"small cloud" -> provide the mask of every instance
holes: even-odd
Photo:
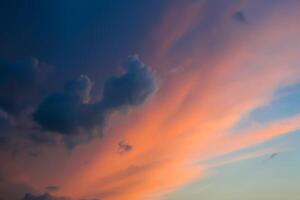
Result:
[[[234,14],[234,19],[235,19],[240,22],[243,23],[247,23],[248,21],[244,13],[245,12],[239,11]]]
[[[39,195],[35,195],[31,193],[26,193],[24,197],[23,196],[22,200],[71,200],[70,198],[64,197],[55,197],[48,193],[46,193]]]
[[[124,141],[120,141],[118,144],[119,149],[118,150],[119,153],[122,154],[129,152],[133,149],[133,146]]]
[[[55,185],[51,185],[44,188],[46,189],[46,190],[50,192],[55,192],[59,190],[61,188],[59,186]]]
[[[267,157],[263,160],[264,164],[266,162],[268,162],[272,160],[279,155],[280,152],[274,152],[276,153],[269,154],[268,157]]]
[[[276,157],[277,155],[278,157],[278,153],[275,153],[271,154],[269,158],[272,159]]]
[[[172,74],[180,73],[184,71],[184,67],[180,66],[176,66],[178,67],[172,67],[169,72]]]
[[[79,199],[82,200],[102,200],[98,198],[81,198],[83,199]]]
[[[38,155],[38,152],[30,151],[28,153],[29,156],[34,157],[38,157],[39,153]]]

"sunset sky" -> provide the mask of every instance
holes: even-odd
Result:
[[[300,196],[300,13],[300,1],[296,0],[51,0],[16,1],[0,1],[0,200],[253,200],[297,200]]]

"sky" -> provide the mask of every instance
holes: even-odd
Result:
[[[299,198],[300,162],[300,35],[299,16],[300,2],[296,0],[155,0],[148,1],[132,0],[90,0],[16,1],[0,1],[0,200],[209,200],[294,200]]]

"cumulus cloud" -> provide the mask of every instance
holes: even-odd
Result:
[[[123,65],[124,69],[127,70],[125,74],[119,77],[112,77],[106,81],[104,88],[103,97],[102,102],[107,109],[117,109],[121,107],[134,105],[138,105],[144,102],[147,97],[154,91],[155,87],[155,82],[154,77],[149,67],[142,62],[137,56],[131,56]]]
[[[93,138],[102,135],[103,129],[111,113],[126,108],[130,108],[141,104],[155,91],[156,85],[155,77],[149,66],[145,65],[137,56],[131,56],[123,64],[124,73],[119,76],[112,76],[105,81],[102,92],[102,98],[97,102],[91,100],[91,92],[95,83],[87,76],[82,74],[79,78],[65,81],[65,85],[61,91],[53,93],[53,83],[48,81],[53,80],[53,73],[47,64],[44,64],[33,58],[22,62],[12,63],[4,62],[0,61],[0,147],[9,150],[15,149],[25,145],[29,141],[39,144],[45,144],[52,145],[62,141],[69,147],[73,147],[78,144],[89,141]],[[20,146],[16,143],[22,143]]]
[[[0,59],[0,147],[6,150],[19,148],[19,145],[15,143],[25,139],[30,139],[32,133],[37,132],[32,122],[31,113],[34,108],[40,101],[44,95],[50,92],[52,87],[49,81],[53,75],[52,66],[42,62],[35,58],[30,58],[15,62],[8,62]]]
[[[91,88],[90,82],[89,78],[85,76],[80,76],[82,77],[78,79],[73,81],[68,81],[65,86],[64,91],[50,95],[41,103],[36,111],[33,115],[33,119],[37,122],[46,130],[55,131],[67,134],[71,134],[80,126],[85,126],[85,121],[87,118],[88,109],[88,105],[84,103]]]
[[[57,132],[68,139],[74,140],[82,139],[82,134],[77,134],[84,132],[83,134],[89,138],[94,136],[93,129],[96,128],[102,128],[110,113],[125,108],[142,104],[156,89],[155,78],[150,68],[146,65],[136,56],[130,56],[123,65],[125,72],[122,76],[114,76],[105,81],[102,98],[99,102],[93,103],[89,102],[91,92],[93,84],[91,80],[83,74],[79,79],[67,82],[62,92],[53,94],[44,99],[33,114],[33,119],[45,130]]]
[[[67,81],[65,85],[65,93],[69,94],[70,95],[77,96],[79,97],[81,102],[86,103],[88,103],[90,99],[90,93],[91,91],[93,86],[93,82],[89,79],[89,77],[85,75],[81,75],[78,79],[72,80]]]

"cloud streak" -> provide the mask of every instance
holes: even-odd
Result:
[[[256,26],[238,26],[232,18],[232,8],[221,13],[216,23],[220,26],[218,31],[213,36],[209,30],[200,35],[183,32],[181,36],[176,36],[176,41],[186,39],[193,41],[192,45],[183,52],[175,48],[171,48],[166,55],[169,60],[175,60],[180,57],[179,65],[187,69],[180,73],[167,77],[157,94],[148,105],[137,113],[131,115],[130,119],[126,119],[126,124],[120,123],[119,127],[114,129],[116,137],[106,140],[102,152],[94,156],[99,158],[81,175],[80,184],[71,184],[65,189],[66,193],[70,193],[73,187],[78,188],[78,195],[97,194],[92,188],[102,187],[98,192],[113,191],[117,195],[107,192],[105,196],[109,200],[121,199],[135,199],[144,198],[155,199],[182,186],[206,176],[207,165],[194,165],[197,161],[215,157],[265,142],[273,138],[299,129],[299,117],[289,118],[283,121],[276,121],[265,128],[253,129],[249,128],[236,135],[229,131],[246,115],[253,110],[270,102],[274,93],[280,88],[299,81],[299,71],[296,45],[300,42],[297,34],[300,30],[291,27],[280,31],[278,27],[295,18],[291,15],[283,18],[281,8],[274,8],[270,13],[270,17],[257,21],[252,21]],[[104,179],[103,175],[98,173],[99,168],[103,170],[104,174],[116,174],[129,165],[137,163],[143,164],[158,163],[157,165],[127,177],[107,183],[99,184],[98,180]],[[124,137],[134,146],[134,151],[120,159],[114,154],[114,150],[109,145],[114,144]],[[295,44],[274,52],[273,49],[291,41]],[[207,53],[209,45],[204,45],[208,40],[215,48],[212,55]],[[222,37],[224,32],[230,33],[228,38]],[[255,154],[245,158],[252,158],[261,154]],[[119,116],[114,119],[122,121],[123,117]],[[208,57],[198,56],[203,52]],[[272,23],[278,18],[276,26]],[[286,38],[284,42],[277,38]],[[219,43],[222,43],[222,48],[218,47]],[[87,186],[83,189],[82,184]],[[166,51],[164,45],[162,50]]]
[[[26,193],[28,194],[25,194],[24,198],[21,199],[24,200],[71,200],[71,199],[64,197],[55,197],[47,193],[40,195],[35,195],[30,193]]]
[[[298,12],[287,14],[282,7],[273,7],[268,10],[247,11],[247,16],[258,12],[269,13],[258,20],[253,15],[248,26],[239,26],[233,17],[238,7],[229,3],[223,3],[225,7],[216,7],[216,2],[208,1],[198,7],[176,4],[172,6],[160,25],[156,27],[153,48],[157,54],[153,54],[155,64],[162,78],[160,88],[152,99],[148,97],[155,91],[155,83],[152,71],[136,57],[132,57],[123,66],[125,71],[123,75],[109,78],[104,85],[101,101],[95,102],[91,101],[90,96],[92,81],[86,76],[68,83],[63,91],[49,96],[42,102],[34,115],[36,121],[43,129],[67,138],[81,135],[92,137],[88,129],[101,128],[105,125],[111,137],[104,137],[100,140],[94,140],[88,145],[82,145],[72,151],[72,155],[65,153],[62,149],[48,150],[46,159],[39,157],[33,163],[27,162],[29,157],[14,161],[28,170],[9,169],[8,171],[21,181],[27,182],[40,189],[52,183],[58,183],[61,187],[55,194],[85,199],[92,197],[109,200],[130,199],[160,199],[165,195],[209,175],[206,170],[219,165],[260,156],[270,152],[256,152],[209,165],[200,162],[245,149],[299,129],[300,119],[298,115],[253,127],[247,127],[234,134],[232,130],[247,115],[255,109],[271,102],[273,95],[278,89],[300,81],[299,55],[299,38],[300,30],[294,26],[297,22]],[[180,65],[184,70],[164,77],[164,71]],[[125,116],[116,111],[142,104],[141,106]],[[122,151],[131,151],[120,156],[116,149],[116,143]],[[206,6],[207,11],[201,14],[202,6]],[[105,123],[108,116],[111,123]],[[167,24],[176,24],[170,28]],[[148,98],[150,102],[143,104]],[[158,42],[163,38],[163,43]],[[199,14],[203,17],[199,20]],[[58,164],[53,166],[53,162]]]

